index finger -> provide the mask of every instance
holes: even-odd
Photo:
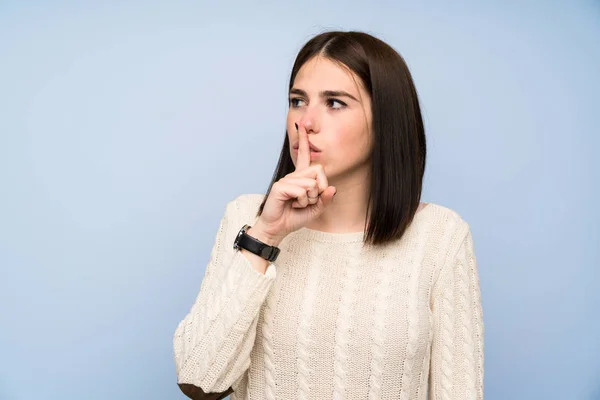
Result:
[[[304,126],[300,124],[298,124],[299,143],[299,147],[297,157],[296,166],[296,170],[302,170],[308,168],[310,165],[310,148],[309,144],[306,130]]]

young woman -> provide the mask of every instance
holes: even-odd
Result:
[[[287,128],[278,165],[267,194],[243,194],[227,203],[198,296],[186,318],[178,325],[174,337],[174,354],[179,387],[192,399],[218,399],[230,394],[232,399],[427,399],[483,399],[483,320],[479,280],[470,225],[456,212],[436,203],[420,203],[426,155],[426,142],[418,98],[410,72],[401,56],[388,44],[364,32],[325,32],[309,40],[298,54],[290,77]]]

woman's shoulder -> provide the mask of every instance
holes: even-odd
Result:
[[[251,225],[258,217],[256,215],[261,203],[264,198],[264,194],[247,193],[238,195],[230,200],[227,205],[228,212],[236,213],[235,217],[240,219]]]
[[[252,212],[256,213],[265,196],[264,194],[250,193],[246,193],[244,194],[240,194],[232,200],[237,204],[239,208],[243,213],[247,213]]]
[[[455,209],[442,204],[430,202],[423,211],[428,211],[424,218],[431,227],[431,229],[437,231],[435,235],[445,242],[451,247],[454,247],[461,243],[471,231],[470,223],[465,219],[463,215]],[[431,207],[431,209],[426,209]]]
[[[449,224],[459,224],[468,223],[458,211],[445,205],[438,203],[431,202],[427,202],[427,205],[422,211],[429,209],[429,213],[430,217],[436,220],[441,222],[445,222]]]

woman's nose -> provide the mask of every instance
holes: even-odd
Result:
[[[315,132],[318,126],[318,125],[314,117],[310,115],[306,115],[309,113],[305,113],[300,119],[298,123],[302,125],[306,130],[308,132]]]

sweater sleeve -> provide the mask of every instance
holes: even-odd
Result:
[[[484,351],[483,338],[484,330],[479,278],[471,230],[465,222],[458,234],[458,240],[442,268],[434,285],[432,295],[433,329],[433,340],[431,350],[429,389],[429,399],[434,400],[483,400]]]
[[[199,292],[189,312],[176,328],[173,340],[174,355],[178,384],[190,384],[199,388],[206,392],[224,392],[241,381],[250,364],[250,357],[255,338],[259,312],[276,277],[275,265],[270,263],[264,275],[253,268],[251,262],[240,252],[233,249],[234,239],[244,223],[251,223],[241,218],[239,198],[228,202],[219,226]]]

